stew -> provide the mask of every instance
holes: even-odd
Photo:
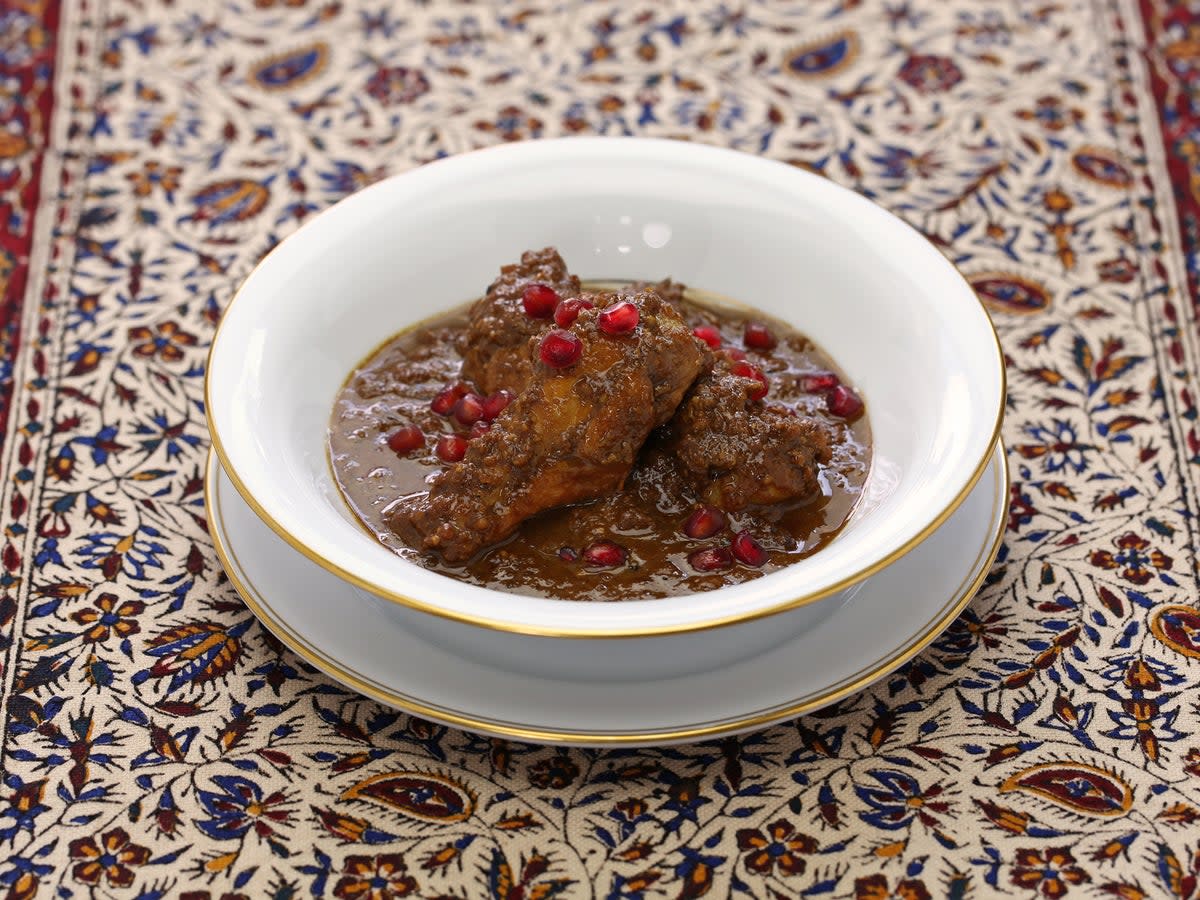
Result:
[[[549,247],[505,268],[480,300],[390,338],[351,375],[335,402],[328,438],[333,473],[351,509],[375,537],[398,554],[450,577],[510,592],[566,599],[609,600],[658,597],[712,589],[767,574],[822,549],[844,525],[859,495],[870,464],[870,433],[862,401],[827,355],[789,325],[671,282],[582,285]]]

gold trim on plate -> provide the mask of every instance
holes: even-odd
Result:
[[[617,732],[557,731],[498,720],[482,719],[463,712],[432,705],[390,689],[323,654],[321,650],[283,621],[258,589],[249,581],[233,547],[228,545],[223,511],[217,504],[217,477],[219,458],[210,451],[205,474],[205,507],[216,552],[227,576],[249,608],[276,637],[306,661],[365,696],[409,713],[472,731],[529,741],[589,746],[606,745],[648,745],[698,739],[767,726],[825,706],[862,689],[902,665],[926,647],[961,613],[984,581],[998,553],[1005,530],[1009,477],[1007,457],[1002,451],[990,516],[996,524],[994,536],[982,546],[962,583],[939,613],[922,627],[908,643],[882,659],[818,693],[787,705],[751,712],[738,717],[672,731]]]
[[[299,230],[287,237],[256,265],[229,302],[216,329],[206,360],[204,386],[205,417],[212,445],[229,480],[257,516],[274,532],[305,557],[343,580],[379,597],[430,615],[494,630],[531,636],[578,639],[648,637],[708,630],[778,614],[815,602],[847,588],[884,569],[926,539],[958,509],[983,476],[1000,436],[1007,399],[1007,377],[1004,354],[996,328],[986,307],[961,271],[937,251],[962,281],[976,302],[991,331],[999,373],[999,395],[998,410],[987,449],[963,487],[945,508],[911,538],[887,555],[817,591],[746,613],[654,627],[598,629],[551,628],[456,612],[376,584],[313,551],[261,506],[232,464],[213,419],[211,362],[229,311],[242,294],[245,284],[277,249],[298,234]],[[308,226],[339,205],[334,204],[309,221]],[[936,251],[936,247],[916,229],[911,229]],[[379,189],[386,181],[362,189],[368,191]]]

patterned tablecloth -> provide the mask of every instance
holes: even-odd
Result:
[[[3,402],[0,887],[5,897],[340,897],[860,897],[1196,897],[1200,855],[1200,616],[1195,558],[1200,462],[1195,305],[1200,223],[1200,16],[1169,0],[812,0],[808,2],[386,2],[382,0],[10,0],[0,4],[0,256]],[[447,154],[502,141],[585,133],[658,135],[722,144],[806,167],[872,197],[923,231],[960,267],[993,312],[1009,358],[1010,398],[1004,437],[1014,477],[1005,546],[980,596],[929,650],[871,689],[822,712],[751,736],[668,750],[570,751],[481,738],[397,714],[345,691],[292,655],[255,622],[220,572],[204,519],[202,476],[208,444],[201,403],[205,352],[224,304],[260,256],[319,209],[377,178]]]

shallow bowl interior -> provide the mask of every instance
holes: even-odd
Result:
[[[1003,359],[987,315],[959,273],[919,234],[872,203],[813,174],[744,154],[680,142],[580,138],[510,145],[444,160],[376,184],[316,217],[273,251],[247,280],[226,312],[212,351],[207,386],[209,425],[225,469],[261,517],[307,556],[376,594],[443,616],[528,634],[624,635],[684,631],[750,618],[829,594],[893,560],[952,511],[981,473],[997,434],[1004,392]],[[746,302],[795,325],[825,348],[863,391],[868,407],[876,454],[863,499],[847,527],[828,548],[800,563],[748,583],[698,595],[614,604],[576,603],[503,594],[456,582],[399,559],[368,536],[350,514],[332,482],[326,459],[326,429],[334,396],[349,372],[388,335],[482,293],[502,264],[546,244],[558,247],[572,269],[584,279],[672,278]]]

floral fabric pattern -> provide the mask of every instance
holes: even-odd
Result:
[[[0,378],[5,526],[0,551],[0,892],[5,898],[492,897],[897,897],[1195,897],[1200,870],[1200,593],[1196,564],[1200,502],[1196,312],[1200,46],[1196,11],[1166,0],[717,2],[582,0],[267,0],[154,4],[108,0],[22,0],[0,7]],[[982,590],[961,617],[922,654],[871,688],[807,717],[753,734],[684,747],[597,751],[533,746],[468,734],[383,708],[340,687],[293,655],[254,620],[220,570],[204,518],[203,364],[218,319],[239,284],[271,246],[348,192],[440,157],[500,142],[577,134],[646,135],[719,144],[812,170],[874,199],[918,228],[958,266],[992,313],[1006,351],[1010,391],[1003,437],[1013,476],[1004,546]]]

